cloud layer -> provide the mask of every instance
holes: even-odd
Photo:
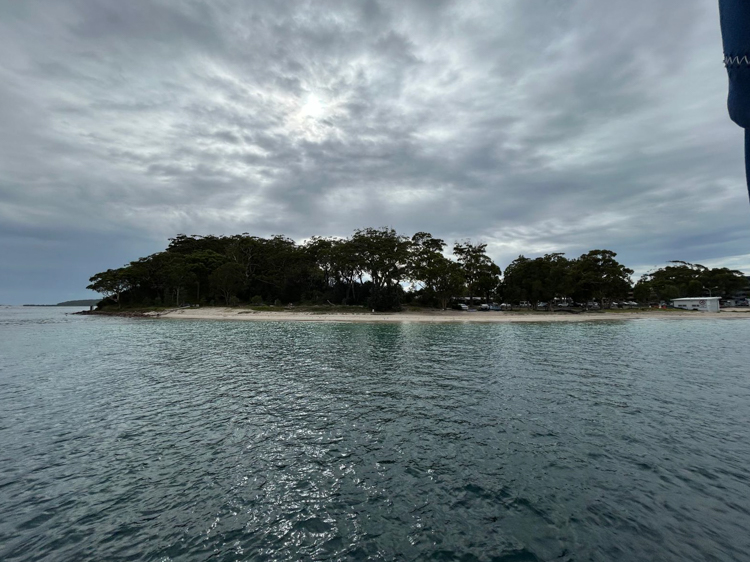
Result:
[[[744,186],[741,131],[727,119],[717,5],[701,0],[634,1],[614,5],[596,0],[477,2],[427,1],[145,1],[0,2],[0,302],[55,300],[82,295],[88,275],[161,249],[173,234],[283,233],[299,240],[314,234],[347,235],[356,227],[388,225],[408,234],[424,229],[449,240],[468,238],[486,241],[501,268],[518,255],[562,251],[574,256],[595,246],[616,250],[627,264],[641,271],[670,259],[722,262],[749,268],[750,207]]]

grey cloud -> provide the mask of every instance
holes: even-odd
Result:
[[[593,247],[612,247],[628,264],[656,264],[671,259],[743,263],[750,226],[743,174],[740,131],[725,116],[725,87],[716,5],[698,0],[635,1],[615,4],[589,0],[565,2],[327,1],[308,3],[216,1],[51,2],[0,3],[0,246],[13,260],[13,275],[0,276],[0,300],[22,299],[24,273],[54,262],[59,284],[39,283],[50,296],[58,286],[68,295],[85,285],[80,272],[115,266],[162,247],[177,232],[226,234],[245,231],[265,235],[282,232],[299,239],[315,234],[346,235],[356,227],[390,225],[405,233],[426,230],[446,239],[485,239],[502,267],[520,252],[564,251],[573,256]],[[55,232],[57,261],[37,240]]]

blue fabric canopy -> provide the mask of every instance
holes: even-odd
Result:
[[[737,124],[745,129],[745,152],[748,187],[750,194],[750,0],[719,0],[720,15],[724,52],[724,61],[728,72],[729,82],[728,107],[730,117]]]

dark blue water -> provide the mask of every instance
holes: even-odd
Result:
[[[64,316],[65,309],[0,309],[0,558],[4,561],[59,560],[561,560],[750,560],[750,320],[638,320],[607,323],[472,325],[380,325],[139,320]]]

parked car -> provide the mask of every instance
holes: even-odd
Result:
[[[531,307],[531,303],[528,301],[520,301],[519,306],[519,307],[524,308],[529,308]]]

